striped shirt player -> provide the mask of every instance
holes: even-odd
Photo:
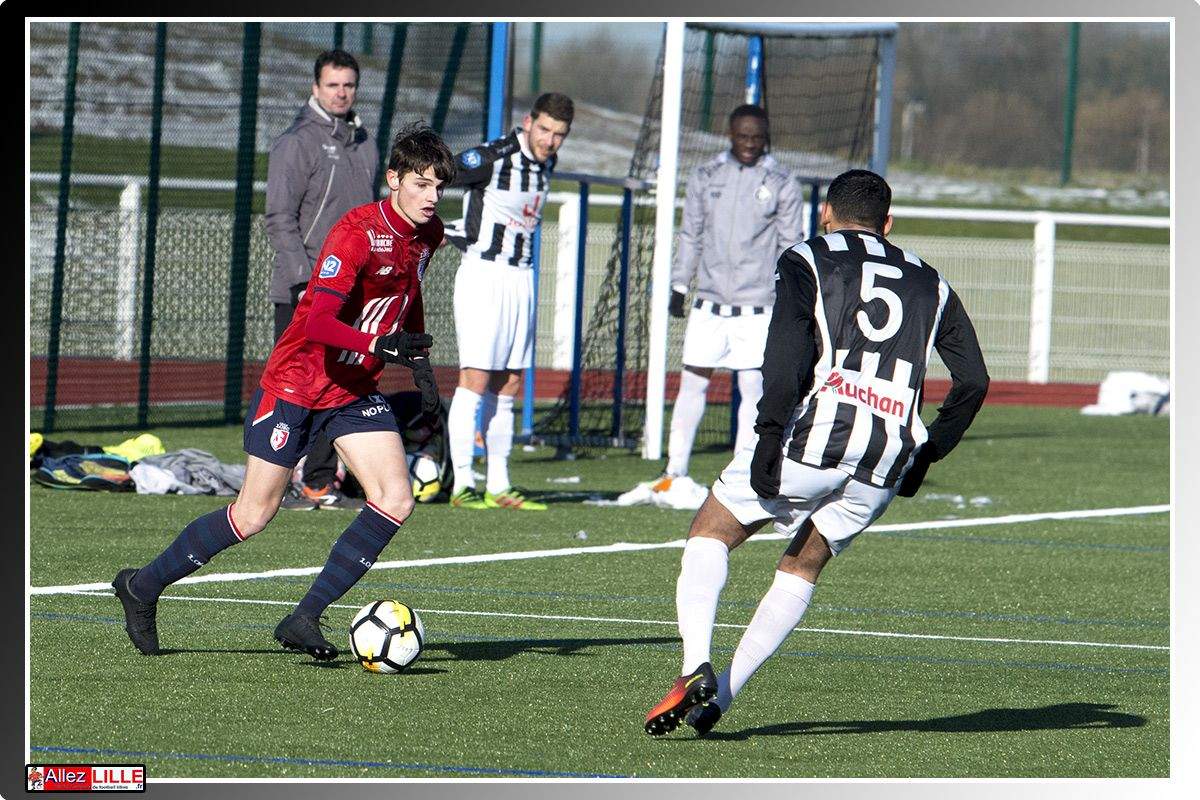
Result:
[[[891,244],[880,232],[848,228],[811,239],[786,250],[778,261],[775,310],[764,354],[764,388],[755,428],[761,440],[781,443],[786,459],[782,470],[797,482],[781,488],[779,498],[763,499],[748,484],[752,452],[739,453],[713,489],[743,523],[774,516],[780,529],[793,530],[810,515],[835,555],[886,509],[920,448],[923,452],[921,471],[954,448],[975,416],[986,392],[987,374],[972,324],[959,298],[944,278],[915,254]],[[922,390],[929,359],[935,349],[951,373],[953,386],[928,431],[920,416]],[[810,496],[831,482],[853,503],[832,503],[816,512],[790,498]],[[734,483],[747,483],[741,491],[729,489]]]
[[[455,476],[451,507],[544,510],[544,505],[527,500],[510,484],[507,467],[513,432],[512,404],[524,369],[532,365],[535,313],[533,240],[541,221],[559,148],[568,134],[574,111],[572,100],[562,94],[550,93],[539,96],[521,124],[505,136],[466,150],[455,157],[459,172],[453,185],[466,187],[463,217],[446,238],[464,253],[455,277],[454,310],[461,377],[449,412],[449,441]],[[484,495],[476,493],[471,463],[475,449],[477,412],[482,408],[478,427],[487,451],[488,478]]]
[[[558,158],[552,154],[544,163],[534,160],[521,129],[517,128],[504,137],[467,150],[457,157],[459,169],[454,185],[469,188],[464,200],[464,216],[457,226],[447,231],[447,241],[474,259],[524,268],[531,268],[533,235],[540,223],[544,204],[549,191],[550,176]]]
[[[955,448],[983,402],[989,379],[971,321],[951,286],[917,255],[889,243],[891,190],[881,176],[865,170],[850,170],[831,181],[821,215],[823,234],[789,248],[777,260],[776,295],[764,353],[764,389],[758,408],[755,445],[741,449],[720,476],[691,526],[676,589],[677,611],[684,652],[680,679],[647,717],[646,731],[656,735],[672,730],[681,719],[703,736],[713,727],[751,677],[800,622],[813,597],[816,580],[826,564],[884,512],[896,494],[913,496],[928,466]],[[718,599],[728,571],[729,553],[770,520],[780,532],[794,534],[775,570],[775,577],[738,644],[728,669],[716,676],[709,659]],[[953,385],[928,430],[919,416],[925,373],[934,349],[950,371]]]

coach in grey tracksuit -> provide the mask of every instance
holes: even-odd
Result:
[[[670,313],[678,318],[688,314],[679,387],[672,415],[666,475],[674,478],[685,477],[696,430],[704,411],[706,390],[714,368],[735,370],[742,401],[738,416],[738,449],[751,438],[755,409],[762,390],[761,364],[774,296],[774,270],[781,251],[802,240],[802,190],[794,175],[766,152],[769,141],[766,111],[756,105],[742,105],[731,113],[729,123],[730,149],[696,168],[688,179],[682,223],[671,276],[672,292]],[[685,313],[686,293],[695,277],[695,299],[691,310]]]
[[[379,153],[377,145],[352,109],[344,116],[332,114],[323,108],[314,94],[300,110],[291,126],[274,141],[269,155],[265,221],[269,238],[276,255],[268,296],[274,304],[295,305],[297,293],[307,284],[326,235],[336,221],[350,209],[373,200]]]
[[[354,57],[340,49],[322,52],[315,61],[312,94],[297,115],[291,126],[274,141],[269,155],[265,223],[275,259],[267,298],[274,304],[274,333],[276,341],[289,324],[301,293],[310,278],[327,233],[348,210],[373,201],[380,151],[353,109],[360,69]],[[319,506],[353,508],[359,504],[347,498],[333,485],[338,461],[328,438],[323,432],[317,436],[304,463],[303,485],[283,500],[282,508],[306,511]]]

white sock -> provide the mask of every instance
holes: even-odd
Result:
[[[710,380],[685,368],[681,373],[679,390],[673,407],[668,444],[668,457],[667,474],[677,476],[687,475],[689,461],[698,425],[704,413],[706,402],[706,390]]]
[[[474,488],[474,478],[472,472],[472,463],[474,451],[476,412],[481,400],[480,395],[460,385],[454,393],[448,416],[448,434],[450,454],[454,472],[454,493],[466,488]]]
[[[741,398],[738,413],[738,429],[735,445],[735,452],[741,450],[751,442],[755,434],[754,427],[757,415],[757,406],[762,396],[763,386],[762,370],[755,369],[737,371],[737,381]]]
[[[484,397],[483,431],[487,453],[487,476],[486,491],[497,494],[511,488],[508,470],[508,461],[512,447],[514,428],[513,397],[508,395],[493,395],[489,393]]]
[[[723,542],[709,537],[695,536],[687,540],[681,561],[681,568],[676,587],[676,600],[678,624],[684,651],[681,675],[692,673],[703,663],[710,660],[712,632],[719,596],[727,578],[729,550]]]
[[[801,620],[810,603],[815,586],[800,576],[777,570],[772,585],[760,602],[750,624],[741,637],[728,672],[728,688],[718,693],[718,702],[724,711],[762,663],[775,652]],[[727,703],[721,704],[721,694],[727,694]]]

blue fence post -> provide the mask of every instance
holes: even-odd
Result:
[[[873,172],[885,177],[890,154],[890,140],[893,88],[896,65],[896,34],[892,34],[880,37],[880,61],[878,69],[875,116],[876,116],[870,165]]]
[[[541,224],[534,231],[532,246],[533,294],[534,301],[531,326],[533,331],[533,340],[531,348],[531,366],[524,373],[524,394],[522,412],[522,438],[531,438],[533,434],[533,425],[536,382],[537,332],[538,305],[540,277]]]
[[[752,36],[748,38],[747,49],[747,66],[745,88],[745,102],[749,104],[762,105],[761,82],[763,54],[763,40],[761,36]]]
[[[487,117],[487,139],[491,140],[503,135],[507,122],[504,118],[505,90],[507,83],[507,75],[510,23],[504,22],[493,22],[491,26],[491,56],[489,68],[489,79]]]
[[[583,303],[585,280],[589,184],[581,181],[579,185],[579,214],[575,297],[574,310],[572,373],[570,383],[569,428],[568,435],[570,445],[578,441],[582,371]]]
[[[620,246],[620,263],[618,297],[618,315],[615,345],[616,349],[612,396],[613,409],[612,414],[611,436],[615,441],[621,436],[623,408],[623,386],[625,367],[625,342],[627,315],[627,295],[633,204],[633,196],[631,188],[624,188],[621,215]]]

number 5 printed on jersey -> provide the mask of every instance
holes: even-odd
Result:
[[[895,335],[900,329],[903,318],[903,305],[899,296],[894,292],[884,287],[874,285],[877,278],[901,279],[904,271],[897,267],[875,262],[865,261],[862,265],[862,279],[860,289],[860,296],[864,302],[880,299],[886,303],[888,315],[884,325],[880,329],[874,326],[865,311],[859,310],[856,315],[857,322],[864,335],[873,342],[885,341]]]

